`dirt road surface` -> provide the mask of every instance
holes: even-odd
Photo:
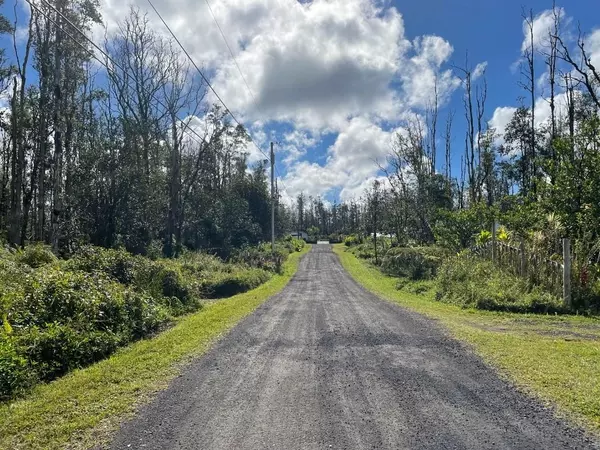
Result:
[[[210,351],[191,365],[132,420],[124,424],[112,444],[113,449],[423,449],[576,449],[599,448],[583,432],[564,423],[537,402],[519,393],[463,346],[445,335],[432,321],[375,297],[357,285],[344,270],[328,245],[319,245],[305,256],[296,275],[283,291],[269,300],[225,337]]]

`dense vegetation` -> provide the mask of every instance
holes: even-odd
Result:
[[[10,398],[41,381],[47,381],[103,358],[130,342],[156,333],[184,314],[202,308],[201,300],[226,297],[253,289],[280,271],[289,252],[301,250],[305,242],[290,240],[278,243],[274,255],[264,242],[271,239],[271,197],[264,161],[249,163],[250,138],[244,127],[233,120],[226,108],[206,102],[206,83],[184,59],[174,43],[151,29],[147,17],[134,8],[119,24],[118,31],[104,42],[102,57],[77,33],[87,33],[102,20],[97,0],[33,2],[28,23],[14,23],[0,16],[0,32],[13,41],[0,54],[0,93],[9,103],[0,116],[0,370],[0,399]],[[277,236],[289,230],[289,215],[274,192]]]
[[[585,34],[569,35],[570,26],[563,19],[563,11],[557,7],[552,10],[553,25],[542,35],[533,25],[533,12],[522,15],[525,38],[521,60],[521,83],[524,95],[505,129],[493,129],[488,122],[490,113],[487,109],[487,81],[482,67],[472,67],[467,60],[464,66],[456,69],[462,81],[466,135],[453,135],[456,111],[449,111],[443,128],[441,112],[445,102],[433,91],[429,108],[406,122],[395,136],[386,162],[380,161],[381,174],[359,200],[326,208],[321,200],[298,197],[294,215],[296,225],[312,234],[370,236],[391,239],[397,247],[421,247],[434,245],[455,253],[471,248],[480,258],[464,253],[454,262],[465,270],[454,275],[458,279],[471,279],[474,290],[499,290],[492,300],[464,300],[468,304],[496,303],[498,296],[505,298],[520,297],[506,302],[532,304],[527,309],[538,309],[538,290],[557,295],[555,267],[563,263],[561,238],[570,238],[572,251],[572,310],[594,310],[600,309],[600,103],[600,71],[594,66]],[[474,249],[489,243],[494,223],[498,225],[498,238],[504,250],[525,253],[528,266],[522,270],[509,260],[495,266],[481,262],[487,255]],[[413,261],[416,270],[431,274],[435,269],[409,249],[395,258]],[[358,250],[378,263],[384,255],[383,248],[371,244],[371,250],[364,247]],[[452,173],[452,162],[460,155],[460,174]],[[485,282],[492,274],[497,280],[487,287]],[[389,271],[391,262],[387,259],[384,269]],[[540,112],[549,110],[543,119]],[[457,149],[456,142],[465,143]]]
[[[266,164],[261,160],[249,165],[250,138],[244,127],[234,122],[225,108],[206,102],[207,86],[195,69],[185,62],[175,43],[164,38],[151,28],[146,16],[134,9],[119,24],[118,31],[103,44],[104,56],[94,49],[107,71],[98,74],[98,61],[92,58],[91,45],[79,37],[77,29],[87,32],[101,20],[97,0],[63,0],[56,2],[36,2],[28,23],[13,28],[5,17],[0,22],[0,30],[14,40],[14,55],[3,51],[0,57],[0,93],[9,99],[9,106],[0,118],[0,240],[17,247],[30,242],[46,242],[56,255],[67,256],[84,244],[113,248],[121,246],[134,254],[176,256],[186,250],[207,249],[226,258],[234,249],[270,239],[271,197],[266,177]],[[278,236],[288,229],[286,209],[276,205],[276,228]]]
[[[371,262],[387,275],[398,278],[397,288],[415,294],[427,293],[437,300],[467,308],[518,313],[530,313],[561,314],[571,312],[563,304],[558,296],[538,285],[531,283],[525,278],[513,274],[491,261],[480,257],[467,249],[456,254],[441,246],[393,247],[390,239],[378,239],[380,257],[376,263],[374,257],[374,246],[372,238],[359,239],[355,235],[345,239],[346,250],[352,252],[357,257]]]
[[[152,259],[134,255],[124,250],[114,250],[88,246],[82,247],[68,260],[59,260],[46,246],[34,245],[15,251],[3,251],[0,257],[0,313],[3,329],[0,335],[0,400],[15,396],[41,381],[49,381],[70,371],[102,359],[124,345],[157,332],[172,323],[176,317],[202,308],[202,299],[228,297],[255,288],[280,271],[288,253],[302,251],[303,241],[289,239],[278,244],[275,259],[267,246],[241,250],[228,264],[217,257],[195,252],[187,252],[175,259]]]
[[[0,52],[0,92],[8,103],[0,118],[0,241],[8,247],[0,256],[0,396],[9,397],[41,380],[48,380],[108,355],[122,345],[160,330],[178,316],[201,307],[200,299],[224,297],[256,287],[280,268],[287,252],[301,249],[302,242],[288,240],[273,256],[263,242],[270,239],[271,200],[264,161],[250,163],[250,137],[223,106],[209,104],[204,80],[187,64],[174,43],[152,30],[146,17],[134,8],[102,45],[105,54],[94,61],[89,43],[74,37],[77,28],[87,33],[102,20],[97,0],[37,2],[25,27],[16,27],[0,16],[0,32],[12,39],[12,55]],[[420,284],[413,289],[434,289],[439,300],[477,308],[524,312],[566,312],[551,284],[551,272],[519,274],[512,261],[490,262],[486,252],[493,223],[502,225],[496,238],[506,247],[526,249],[531,261],[562,263],[561,237],[571,238],[573,251],[573,311],[597,312],[600,305],[600,75],[587,52],[584,34],[570,42],[559,9],[554,9],[554,24],[548,36],[535,36],[533,13],[523,18],[527,38],[521,58],[524,94],[505,131],[489,127],[485,71],[468,63],[456,71],[461,75],[466,136],[453,136],[454,112],[449,112],[440,137],[442,100],[432,91],[430,107],[402,123],[378,178],[360,199],[339,204],[299,195],[294,206],[283,205],[275,191],[276,234],[292,230],[306,231],[312,241],[325,236],[334,242],[344,240],[359,256],[370,259],[386,273]],[[539,103],[550,106],[549,118],[539,121]],[[452,159],[461,158],[460,174],[452,173]],[[536,75],[543,73],[543,91]]]

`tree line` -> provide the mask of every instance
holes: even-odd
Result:
[[[119,24],[115,33],[105,39],[99,53],[79,32],[87,33],[102,21],[97,0],[60,0],[51,3],[35,2],[24,35],[4,16],[0,22],[0,31],[13,40],[13,50],[2,50],[0,84],[9,102],[0,119],[0,233],[10,245],[21,246],[29,242],[47,242],[57,254],[68,254],[81,243],[110,247],[122,246],[135,253],[146,254],[150,247],[160,248],[166,256],[176,256],[183,248],[206,249],[227,254],[231,249],[268,239],[270,234],[270,193],[266,178],[266,163],[260,162],[249,167],[247,149],[251,138],[244,127],[232,122],[227,110],[222,105],[209,105],[206,100],[207,87],[202,77],[187,62],[176,45],[153,30],[146,15],[134,8]],[[278,231],[284,228],[279,218],[285,216],[283,210],[278,216]]]
[[[554,6],[551,11],[552,25],[544,35],[536,35],[533,11],[523,11],[522,17],[525,33],[519,83],[524,92],[505,130],[497,130],[490,126],[485,72],[466,61],[454,71],[460,77],[463,106],[462,111],[449,111],[442,116],[437,87],[432,90],[429,107],[403,124],[402,130],[395,134],[387,160],[380,162],[380,177],[354,202],[323,209],[319,199],[307,202],[303,196],[298,198],[294,210],[300,227],[317,226],[322,234],[339,233],[390,234],[398,245],[421,244],[439,244],[458,250],[473,245],[480,230],[490,230],[493,222],[500,222],[516,237],[523,238],[544,257],[553,258],[560,254],[559,237],[570,237],[574,242],[574,251],[578,259],[576,276],[586,279],[593,273],[600,258],[600,122],[600,71],[594,66],[584,33],[573,38],[565,26],[564,11]],[[460,173],[452,173],[452,155],[460,155]],[[463,120],[466,132],[458,137],[453,130],[458,120]],[[535,116],[542,106],[551,112],[545,121]],[[539,82],[541,75],[544,80],[543,89]],[[455,144],[463,141],[462,149]]]

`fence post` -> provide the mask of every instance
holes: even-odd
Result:
[[[497,261],[497,249],[496,228],[496,222],[494,221],[492,225],[492,260],[495,264]]]
[[[563,299],[565,307],[571,308],[572,304],[571,300],[571,243],[569,238],[564,238],[563,241]]]
[[[522,277],[526,277],[526,263],[525,250],[524,239],[521,235],[520,240],[519,252],[520,254],[520,273]]]

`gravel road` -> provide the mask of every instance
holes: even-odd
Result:
[[[296,275],[283,291],[269,300],[225,337],[210,351],[191,365],[132,420],[124,424],[112,444],[113,449],[511,449],[575,449],[598,448],[583,432],[567,425],[538,403],[519,393],[456,341],[450,339],[430,320],[380,299],[362,289],[344,270],[328,245],[318,245],[305,256]]]

